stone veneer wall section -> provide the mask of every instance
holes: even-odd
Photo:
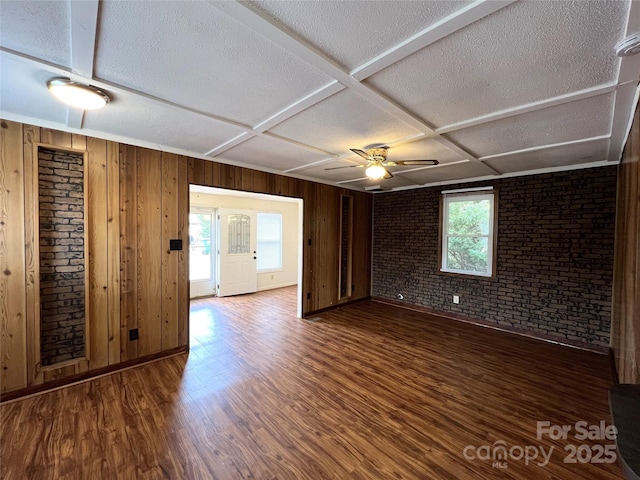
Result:
[[[404,294],[405,302],[437,312],[490,323],[544,337],[601,347],[609,346],[612,289],[617,166],[605,167],[377,194],[374,199],[373,296],[395,300],[398,293]],[[490,185],[498,190],[498,234],[496,279],[439,274],[438,263],[439,201],[442,190],[486,186]],[[460,305],[452,304],[453,294],[460,295]]]
[[[82,154],[41,148],[38,155],[39,185],[40,286],[41,362],[44,366],[85,356],[85,297],[84,182],[84,158]]]

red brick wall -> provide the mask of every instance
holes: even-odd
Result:
[[[394,192],[374,195],[374,212],[373,297],[395,299],[400,292],[408,303],[444,313],[492,323],[541,336],[604,347],[609,346],[617,166],[606,167]],[[438,228],[440,191],[444,190],[493,185],[499,192],[498,219],[497,280],[445,275],[438,272]],[[452,294],[460,295],[460,305],[452,304]]]
[[[48,365],[85,356],[85,284],[84,231],[84,191],[83,154],[39,149],[39,178],[40,281],[41,365]]]

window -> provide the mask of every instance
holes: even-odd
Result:
[[[211,240],[212,213],[189,213],[189,233],[190,239],[189,244],[190,252],[189,271],[190,269],[189,279],[192,281],[207,280],[211,279],[212,275]]]
[[[494,254],[495,244],[494,240],[495,226],[494,191],[484,191],[470,192],[459,192],[443,193],[442,206],[442,221],[441,260],[440,271],[447,272],[490,277],[494,275]]]
[[[282,269],[283,234],[282,221],[282,213],[257,213],[257,270],[260,271]]]

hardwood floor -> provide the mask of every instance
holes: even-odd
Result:
[[[613,444],[610,440],[577,440],[573,429],[565,440],[536,439],[536,421],[548,421],[552,425],[573,425],[582,419],[590,425],[610,421],[606,395],[612,377],[607,357],[367,301],[325,313],[317,323],[295,318],[295,287],[246,296],[194,301],[191,307],[191,354],[173,357],[63,389],[0,406],[2,425],[0,475],[3,479],[413,479],[622,479],[618,465],[563,463],[566,445],[588,445],[589,451],[596,444]],[[466,459],[464,453],[481,453],[470,447],[497,446],[502,440],[517,458],[521,447],[555,449],[547,466],[539,466],[542,456],[530,462],[509,457],[505,468],[492,468],[492,460]]]

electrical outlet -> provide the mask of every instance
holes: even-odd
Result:
[[[453,303],[455,304],[459,304],[460,300],[460,299],[459,295],[453,295]]]
[[[131,341],[138,340],[139,338],[139,332],[137,328],[129,330],[129,340]]]

